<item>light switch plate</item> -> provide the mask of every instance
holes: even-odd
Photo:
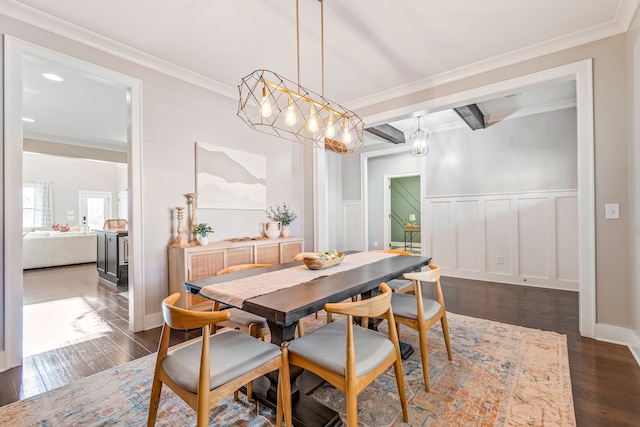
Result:
[[[619,204],[617,203],[612,203],[608,204],[605,204],[605,218],[608,219],[619,219],[620,217]]]

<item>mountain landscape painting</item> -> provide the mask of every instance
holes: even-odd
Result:
[[[245,209],[266,210],[266,157],[255,154],[207,144],[196,143],[196,186],[198,194],[197,208],[228,209]]]

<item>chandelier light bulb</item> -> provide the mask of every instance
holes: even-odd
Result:
[[[271,103],[269,99],[268,93],[265,85],[262,89],[262,97],[260,105],[260,108],[262,117],[266,118],[271,116],[272,112],[272,108]]]
[[[343,135],[344,133],[343,139],[343,143],[348,144],[351,142],[352,138],[351,139],[351,134],[348,126],[348,122],[346,118],[345,118],[343,122]]]
[[[285,121],[287,125],[292,126],[296,124],[297,122],[296,106],[293,103],[291,97],[290,99],[289,97],[288,102],[287,112],[285,117]]]
[[[327,130],[325,134],[325,136],[329,138],[333,138],[335,135],[335,130],[332,112],[330,110],[328,118]]]
[[[307,126],[308,130],[312,133],[314,133],[318,131],[319,127],[316,115],[316,111],[312,103],[309,108],[309,118],[307,122]]]

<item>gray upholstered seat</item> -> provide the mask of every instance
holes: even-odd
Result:
[[[392,292],[398,292],[403,293],[412,290],[408,288],[413,288],[413,283],[411,280],[403,279],[393,279],[385,283],[391,288]]]
[[[394,315],[410,319],[418,320],[416,297],[412,295],[397,293],[392,294],[391,304]],[[423,297],[423,310],[425,319],[429,319],[437,315],[442,306],[437,301],[429,299]]]
[[[235,330],[226,330],[210,336],[210,388],[214,389],[263,365],[281,354],[280,348],[276,345],[258,340],[241,331]],[[162,363],[164,369],[171,379],[181,387],[193,393],[197,393],[199,377],[202,340],[198,340],[192,343],[169,352]]]
[[[343,322],[332,322],[303,337],[291,341],[288,346],[289,353],[299,355],[319,366],[340,375],[345,375],[346,363],[347,325]],[[356,378],[365,375],[381,364],[394,350],[393,342],[388,337],[377,332],[354,325],[353,327],[356,363]]]

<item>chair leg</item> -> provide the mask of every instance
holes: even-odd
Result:
[[[158,378],[157,372],[156,373],[153,380],[148,413],[148,427],[152,427],[155,426],[155,423],[159,406],[159,401],[163,384]]]
[[[246,387],[247,393],[246,392],[247,400],[249,403],[252,399],[253,383],[253,382],[254,381],[250,381],[247,385]]]
[[[285,342],[282,347],[282,366],[279,372],[278,390],[279,389],[277,400],[278,402],[278,407],[281,407],[284,413],[285,423],[286,427],[292,427],[291,387],[290,369],[288,359],[288,349],[285,347],[289,344]],[[276,425],[279,427],[281,426],[281,421],[278,417],[278,422]]]
[[[443,334],[445,341],[448,356],[448,360],[452,360],[452,353],[450,343],[449,331],[448,327],[448,323],[446,315],[446,311],[441,319],[441,323]]]
[[[358,426],[357,401],[357,395],[354,389],[350,390],[350,386],[347,384],[346,394],[347,416],[347,426]]]
[[[423,370],[423,374],[425,386],[425,389],[428,393],[430,391],[429,380],[428,351],[428,347],[426,330],[423,328],[419,328],[419,337],[421,357]]]
[[[403,414],[403,419],[405,423],[408,423],[408,411],[406,393],[402,363],[402,359],[397,358],[394,364],[396,380]]]

